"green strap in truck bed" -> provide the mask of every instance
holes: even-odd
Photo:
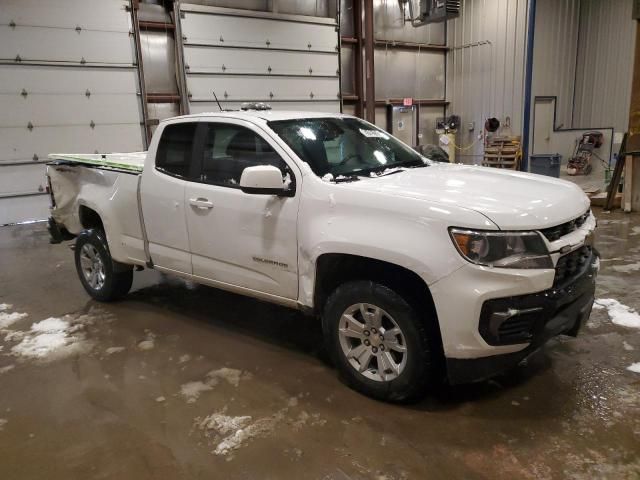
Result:
[[[134,173],[142,173],[146,156],[146,152],[133,152],[131,153],[92,154],[49,154],[48,158],[53,161],[62,161],[72,163],[76,163],[106,168],[126,171]]]

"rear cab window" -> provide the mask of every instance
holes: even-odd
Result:
[[[167,125],[163,130],[158,146],[156,157],[156,169],[166,174],[183,179],[192,180],[197,174],[193,162],[193,156],[194,138],[198,122],[186,122],[184,123],[176,123]]]

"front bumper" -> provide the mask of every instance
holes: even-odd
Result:
[[[478,331],[486,343],[492,346],[521,345],[526,341],[527,347],[510,353],[487,356],[479,358],[447,358],[447,372],[450,383],[454,384],[474,382],[494,376],[515,366],[532,354],[551,338],[560,334],[576,335],[583,324],[588,320],[594,300],[596,278],[599,267],[599,258],[596,250],[590,250],[584,265],[576,275],[557,286],[538,293],[486,300],[482,306]]]

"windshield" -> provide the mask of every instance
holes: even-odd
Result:
[[[381,172],[398,167],[410,167],[425,166],[429,161],[384,131],[368,123],[356,118],[312,118],[269,122],[269,126],[287,143],[302,160],[309,164],[315,174],[326,179],[345,177],[373,175],[377,172]]]

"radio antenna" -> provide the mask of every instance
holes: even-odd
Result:
[[[215,91],[212,91],[213,95],[220,110],[220,111],[224,111],[223,110],[219,101],[216,96]]]

